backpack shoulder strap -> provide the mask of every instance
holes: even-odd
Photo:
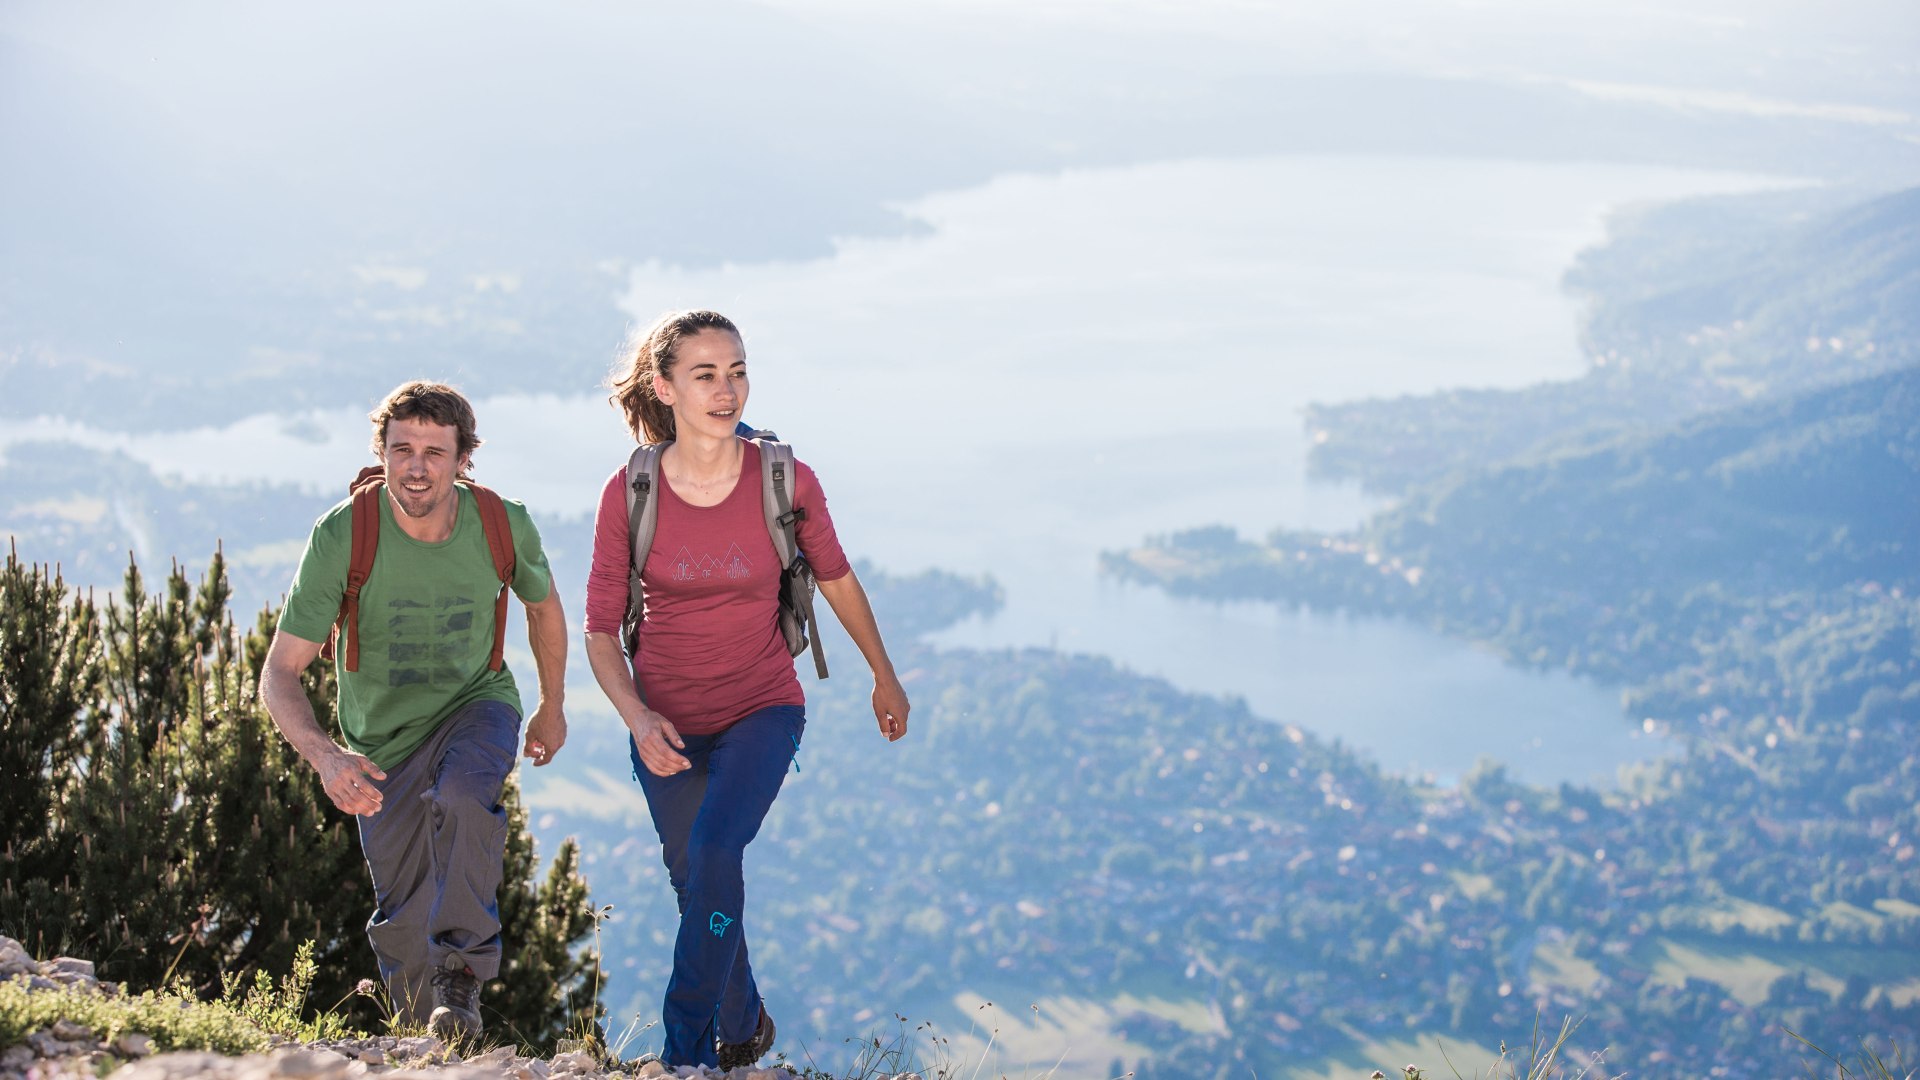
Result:
[[[794,525],[806,515],[793,506],[794,456],[791,446],[769,438],[755,438],[760,454],[763,495],[763,510],[769,533],[783,569],[791,567],[799,551]]]
[[[661,455],[670,443],[642,444],[631,455],[627,466],[625,495],[631,544],[628,605],[623,624],[623,639],[630,656],[637,654],[639,628],[645,612],[645,597],[642,574],[657,526],[658,512],[658,472]]]
[[[756,432],[754,440],[760,451],[763,493],[763,510],[769,534],[785,575],[804,562],[797,540],[796,522],[805,519],[805,511],[793,505],[797,479],[794,454],[791,446],[774,438],[771,432]],[[801,607],[818,677],[824,679],[828,676],[820,634],[812,606],[812,577],[810,568],[805,570],[806,585],[795,598]]]
[[[495,599],[495,634],[488,667],[497,672],[503,667],[509,589],[517,569],[517,559],[510,523],[501,497],[491,489],[471,482],[464,483],[473,493],[495,570],[501,584]]]
[[[370,575],[376,558],[382,522],[380,501],[384,485],[384,466],[370,466],[363,469],[350,486],[352,497],[350,558],[341,608],[332,634],[323,651],[330,655],[338,650],[338,640],[344,635],[346,642],[341,662],[344,670],[356,673],[358,669],[360,637],[359,624],[359,596]]]

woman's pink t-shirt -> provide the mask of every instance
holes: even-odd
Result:
[[[759,448],[749,441],[745,447],[740,480],[724,500],[711,507],[695,507],[676,495],[663,473],[656,487],[659,504],[657,528],[642,575],[648,605],[633,663],[635,683],[647,705],[685,734],[711,734],[768,705],[804,704],[804,695],[777,623],[780,566],[764,518]],[[619,636],[627,601],[631,545],[626,504],[626,468],[624,463],[606,483],[596,517],[594,547],[585,608],[585,632]],[[808,466],[795,462],[794,505],[806,514],[796,525],[799,545],[821,581],[845,577],[851,568],[837,540],[817,478]]]

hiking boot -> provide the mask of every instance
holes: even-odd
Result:
[[[749,1040],[739,1043],[728,1043],[722,1042],[717,1044],[717,1064],[720,1069],[729,1070],[744,1066],[752,1066],[771,1049],[775,1038],[775,1023],[762,1002],[756,1033]]]
[[[481,1034],[483,1026],[477,1003],[479,980],[458,956],[448,956],[445,966],[432,973],[431,982],[435,1006],[429,1019],[429,1028],[435,1036],[449,1042],[457,1038],[474,1039]]]

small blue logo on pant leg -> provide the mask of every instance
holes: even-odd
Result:
[[[710,929],[716,937],[723,936],[727,929],[734,921],[716,910],[710,917]]]

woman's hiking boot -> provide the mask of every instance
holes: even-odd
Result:
[[[729,1043],[721,1042],[717,1044],[717,1062],[720,1069],[724,1070],[753,1065],[772,1048],[776,1033],[774,1021],[762,1003],[756,1032],[749,1040],[739,1043]]]

